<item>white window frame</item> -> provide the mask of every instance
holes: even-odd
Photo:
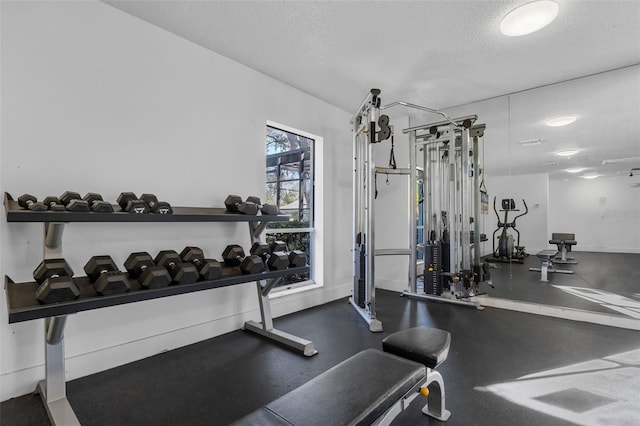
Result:
[[[322,287],[324,286],[323,273],[323,255],[324,251],[323,232],[324,217],[323,212],[323,193],[324,195],[322,174],[323,166],[323,137],[279,123],[267,120],[266,126],[272,127],[310,139],[314,140],[313,156],[314,178],[314,197],[313,208],[314,226],[311,228],[279,228],[271,230],[267,228],[264,232],[267,235],[271,233],[308,232],[311,234],[311,267],[309,276],[309,280],[283,286],[275,287],[269,294],[269,298],[273,299]]]

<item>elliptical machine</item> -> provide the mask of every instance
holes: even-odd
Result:
[[[524,258],[528,255],[525,251],[525,247],[520,245],[520,233],[516,228],[516,220],[528,213],[528,208],[524,198],[522,201],[525,208],[525,212],[514,217],[510,223],[508,219],[509,212],[519,212],[520,210],[516,208],[514,199],[502,199],[501,204],[503,208],[499,211],[504,213],[504,219],[502,222],[496,206],[496,198],[495,196],[493,206],[498,221],[496,229],[493,234],[493,257],[487,260],[498,262],[511,263],[524,263]],[[512,235],[507,232],[510,227],[516,232],[517,236],[516,244],[514,246],[514,239]],[[496,248],[496,234],[500,229],[502,231],[498,239],[498,245]]]

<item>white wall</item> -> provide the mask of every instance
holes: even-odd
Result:
[[[577,251],[590,251],[640,253],[640,189],[628,186],[633,180],[626,175],[611,177],[602,177],[590,180],[580,179],[551,180],[549,193],[550,205],[549,228],[550,232],[559,232],[574,233],[578,244],[572,248]]]
[[[489,214],[485,223],[485,232],[489,240],[485,245],[485,250],[491,251],[492,247],[491,241],[493,232],[496,228],[497,221],[493,207],[494,195],[497,199],[496,204],[501,220],[504,220],[504,212],[500,212],[502,198],[513,198],[520,212],[515,214],[510,213],[508,217],[510,223],[517,214],[524,213],[525,209],[522,200],[524,199],[530,212],[516,220],[516,228],[520,233],[520,244],[526,247],[527,253],[532,254],[549,247],[548,242],[551,236],[548,230],[548,196],[549,180],[547,174],[532,174],[527,175],[504,176],[496,177],[487,176],[486,183],[489,194]],[[515,244],[518,235],[512,229],[507,230],[513,235]],[[500,236],[500,230],[495,236]]]
[[[267,119],[322,136],[324,161],[319,176],[328,190],[324,193],[324,266],[324,288],[276,299],[273,310],[275,317],[348,295],[351,289],[351,208],[351,158],[350,114],[279,82],[99,2],[2,2],[1,186],[15,197],[27,191],[40,198],[67,190],[99,192],[113,202],[121,191],[152,192],[175,205],[220,206],[228,193],[264,195],[264,136]],[[67,377],[72,379],[240,328],[246,319],[260,319],[254,285],[249,284],[80,313],[71,316],[66,329]],[[249,244],[247,224],[186,223],[156,224],[72,224],[66,226],[63,241],[64,254],[78,275],[91,254],[111,254],[120,266],[131,251],[146,250],[153,255],[162,249],[181,250],[186,244],[200,246],[210,255],[217,258],[228,243]],[[43,319],[8,325],[5,293],[0,291],[0,400],[27,393],[44,377]],[[2,214],[2,272],[18,282],[31,280],[31,273],[42,257],[42,223],[8,223]]]

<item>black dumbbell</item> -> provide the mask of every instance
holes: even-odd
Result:
[[[276,251],[272,252],[269,244],[262,242],[255,242],[250,249],[250,253],[257,256],[261,257],[266,264],[269,270],[281,270],[286,269],[289,265],[289,260],[287,254],[283,251]]]
[[[245,203],[251,203],[256,205],[260,210],[263,215],[278,215],[280,212],[278,205],[266,204],[268,203],[262,204],[260,197],[254,196],[250,196],[246,199]],[[250,213],[253,214],[255,213]]]
[[[142,200],[137,197],[134,193],[130,192],[124,192],[119,195],[117,202],[120,207],[121,207],[122,211],[133,213],[143,214],[149,212],[149,208],[147,204]]]
[[[105,202],[100,194],[90,192],[86,194],[82,199],[87,202],[92,212],[111,213],[114,211],[113,206],[109,202]]]
[[[33,211],[44,211],[48,209],[47,205],[41,202],[37,202],[37,198],[32,195],[28,194],[22,194],[18,199],[18,203],[22,208],[27,209]]]
[[[281,214],[278,205],[262,204],[260,198],[256,196],[250,196],[243,202],[241,197],[237,195],[229,195],[225,200],[225,206],[228,212],[235,213],[239,213],[252,215],[256,215],[259,209],[263,215],[276,215]]]
[[[200,275],[203,280],[214,280],[219,279],[222,275],[222,266],[216,259],[205,259],[202,249],[195,247],[188,247],[190,246],[184,248],[180,255],[183,262],[190,263],[196,267]]]
[[[306,256],[305,252],[298,250],[291,250],[288,255],[289,263],[289,267],[301,267],[306,265]],[[287,244],[283,241],[277,240],[271,243],[270,247],[272,251],[287,251],[288,249]]]
[[[140,198],[142,200],[147,204],[151,213],[162,214],[172,214],[173,212],[172,208],[168,202],[162,201],[158,201],[157,197],[153,194],[142,194]]]
[[[177,252],[173,250],[164,250],[159,252],[155,259],[156,264],[165,268],[168,270],[174,282],[181,284],[187,284],[197,282],[199,279],[199,274],[197,268],[192,264],[183,262]]]
[[[261,206],[261,211],[262,215],[276,215],[280,214],[280,210],[278,206],[277,205],[267,204],[266,203]]]
[[[66,210],[76,212],[89,212],[90,210],[89,203],[81,198],[80,194],[76,192],[69,191],[65,191],[59,198],[60,202],[65,206]]]
[[[40,302],[45,304],[76,300],[80,294],[79,289],[72,279],[73,271],[65,259],[44,259],[33,272],[33,276],[36,282],[40,284],[36,292],[36,299]]]
[[[43,201],[43,203],[47,206],[49,210],[54,211],[64,211],[66,210],[64,206],[61,202],[58,197],[52,196],[47,196]]]
[[[153,289],[166,287],[170,285],[172,279],[168,271],[164,267],[156,265],[148,252],[136,252],[130,254],[124,264],[125,267],[128,272],[130,277],[137,280],[142,288],[146,288]]]
[[[306,266],[307,262],[306,261],[306,253],[300,250],[293,250],[289,253],[288,257],[289,261],[289,266],[292,267],[301,267]]]
[[[245,256],[243,248],[239,245],[228,245],[225,249],[222,255],[225,264],[231,266],[240,266],[241,271],[245,274],[256,274],[261,273],[264,269],[263,259],[255,255]]]
[[[250,197],[245,201],[243,202],[241,197],[237,195],[229,195],[225,200],[225,206],[228,212],[234,213],[238,213],[250,215],[256,215],[258,211],[259,205],[254,202],[248,200],[258,198],[256,197]]]
[[[97,293],[101,295],[109,295],[125,293],[130,290],[130,284],[125,274],[119,271],[115,263],[111,257],[106,255],[93,256],[84,267],[85,272],[93,284]]]
[[[283,241],[279,240],[275,240],[270,244],[270,248],[272,252],[284,252],[288,251],[288,247],[286,243]]]

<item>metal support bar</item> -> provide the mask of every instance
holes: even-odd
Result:
[[[67,316],[60,316],[45,319],[44,327],[45,349],[45,380],[39,382],[37,386],[36,391],[41,397],[51,423],[55,426],[59,425],[70,426],[81,425],[70,405],[66,396],[65,364],[64,345],[64,328],[66,324]]]
[[[417,281],[417,252],[416,248],[417,244],[417,232],[416,228],[417,224],[417,207],[416,203],[417,183],[415,176],[412,174],[409,180],[409,195],[408,199],[409,203],[409,224],[408,228],[409,234],[408,238],[410,250],[411,250],[409,261],[409,287],[412,291],[416,291]],[[409,135],[409,170],[416,170],[417,162],[416,157],[415,132],[411,132]]]
[[[473,140],[473,162],[472,166],[473,180],[473,206],[474,210],[473,214],[474,222],[474,228],[473,251],[474,257],[473,261],[474,265],[480,265],[481,242],[480,239],[480,219],[481,215],[480,208],[480,176],[481,170],[479,166],[478,137],[474,135]]]
[[[429,368],[427,368],[427,378],[423,386],[426,386],[429,390],[428,403],[423,407],[422,411],[423,413],[440,421],[446,422],[449,418],[451,414],[450,411],[446,409],[444,380],[440,373]]]
[[[447,207],[449,224],[449,235],[450,239],[449,250],[449,271],[454,275],[459,272],[458,254],[459,236],[459,219],[456,214],[457,210],[456,184],[457,180],[457,169],[455,152],[453,148],[455,145],[455,135],[452,131],[449,147],[447,170],[447,175],[445,184],[448,188],[448,199],[449,203]]]
[[[62,237],[65,223],[44,222],[44,231],[43,258],[46,259],[62,258]]]
[[[478,310],[484,310],[479,301],[470,300],[463,300],[450,298],[443,296],[437,296],[425,294],[420,294],[414,293],[407,291],[405,291],[400,295],[416,299],[436,301],[446,303],[476,308]]]
[[[381,110],[387,109],[399,105],[428,112],[440,115],[445,118],[445,123],[455,125],[453,126],[458,126],[457,123],[444,112],[439,110],[413,104],[405,102],[397,101],[390,104],[380,107]]]
[[[312,356],[318,353],[314,346],[313,342],[301,338],[273,328],[269,329],[254,321],[247,321],[244,326],[244,330],[251,331],[269,339],[273,340],[301,353],[305,356]]]
[[[46,331],[46,343],[51,345],[55,345],[62,341],[64,333],[64,329],[66,324],[67,316],[61,316],[49,318],[47,322]]]
[[[367,237],[365,242],[366,252],[365,258],[366,260],[366,277],[367,284],[365,288],[365,298],[368,303],[370,315],[372,319],[376,319],[375,278],[375,263],[374,259],[375,247],[375,239],[374,188],[373,184],[375,177],[375,153],[374,146],[375,136],[367,145],[367,154],[366,177],[367,181],[366,192],[366,207]],[[372,108],[370,112],[371,118],[371,125],[370,132],[375,134],[375,127],[377,112],[377,108]]]
[[[250,237],[251,244],[252,244],[257,241],[259,241],[262,233],[265,230],[268,223],[267,221],[261,221],[259,222],[248,222]]]
[[[461,268],[463,272],[469,272],[471,268],[471,252],[470,229],[470,219],[472,216],[470,206],[473,194],[471,192],[471,167],[469,154],[470,146],[469,129],[462,129],[462,135],[461,158],[461,176],[460,189],[461,207],[460,211],[461,229]]]
[[[372,315],[367,305],[363,309],[355,303],[353,297],[349,298],[349,302],[355,309],[358,313],[365,321],[369,326],[369,330],[372,332],[382,332],[383,330],[382,326],[382,322],[376,319],[374,315]]]
[[[411,169],[409,168],[398,168],[394,169],[390,168],[375,167],[375,173],[378,174],[386,174],[407,175],[411,175]]]
[[[267,297],[271,290],[281,281],[282,277],[278,277],[269,280],[263,285],[258,281],[260,285],[261,289],[261,295],[265,297]]]
[[[263,287],[260,281],[256,282],[261,315],[261,322],[250,321],[246,321],[242,329],[253,332],[284,345],[295,351],[299,352],[306,356],[312,356],[318,353],[314,346],[313,342],[290,334],[274,328],[270,302],[268,295],[272,288],[280,281],[281,277],[269,280]]]
[[[381,256],[400,255],[410,255],[411,253],[411,249],[404,249],[398,248],[400,249],[376,249],[375,254],[375,256]]]
[[[404,134],[409,133],[413,131],[424,130],[429,129],[434,126],[438,127],[449,126],[452,124],[456,127],[459,127],[466,120],[471,120],[472,123],[477,120],[477,115],[470,115],[466,116],[460,117],[452,119],[453,123],[451,121],[447,120],[416,126],[401,130]]]
[[[306,356],[311,356],[317,354],[313,342],[307,340],[284,332],[273,327],[273,320],[269,296],[270,291],[281,281],[282,277],[277,277],[269,280],[263,285],[261,281],[256,281],[256,286],[260,310],[261,319],[260,323],[253,321],[246,321],[243,328],[245,330],[251,331],[282,344]],[[251,244],[260,240],[261,235],[268,224],[267,220],[258,222],[249,222],[249,229]]]

